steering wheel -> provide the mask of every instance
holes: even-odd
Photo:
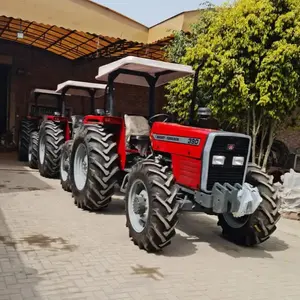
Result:
[[[158,114],[151,116],[153,117],[150,117],[148,121],[151,126],[155,121],[155,119],[161,118],[165,117],[164,118],[162,122],[166,123],[167,122],[171,120],[171,119],[170,115],[161,113],[162,114]]]

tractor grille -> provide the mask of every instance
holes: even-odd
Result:
[[[249,144],[250,140],[247,138],[235,136],[215,136],[211,149],[209,159],[209,166],[207,180],[207,190],[211,191],[215,182],[219,182],[221,184],[228,183],[233,185],[236,183],[242,184],[243,182],[245,167],[249,149]],[[212,164],[212,160],[214,155],[218,155],[225,156],[225,162],[223,166],[216,166]],[[244,166],[232,166],[232,160],[234,156],[243,156],[245,160]]]

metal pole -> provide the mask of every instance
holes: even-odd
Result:
[[[155,112],[155,85],[156,81],[151,81],[149,84],[149,99],[148,108],[149,118],[153,116]]]
[[[147,75],[149,76],[145,76],[145,80],[146,79],[149,86],[149,91],[148,108],[148,116],[149,118],[153,116],[155,113],[155,91],[157,80],[159,79],[159,75],[154,77]]]
[[[65,98],[64,100],[65,96],[65,91],[63,91],[60,97],[61,103],[61,116],[64,117],[65,117]]]
[[[206,61],[208,57],[206,55],[200,62],[200,63],[195,72],[194,78],[192,95],[192,99],[189,112],[189,125],[192,125],[193,121],[194,121],[195,109],[197,93],[198,89],[198,85],[199,73],[201,69]]]
[[[201,66],[201,64],[196,70],[194,77],[193,85],[192,98],[192,99],[189,112],[189,125],[192,125],[194,118],[195,113],[195,109],[197,93],[198,79]]]
[[[35,93],[34,95],[35,105],[34,103],[35,107],[35,114],[34,111],[31,111],[30,114],[32,116],[36,115],[37,117],[38,111],[38,99],[40,95],[41,94]]]
[[[95,98],[96,90],[92,90],[91,92],[90,90],[90,106],[91,112],[89,113],[94,114],[95,112]]]
[[[107,103],[106,107],[107,111],[107,114],[113,116],[114,114],[113,99],[114,101],[114,86],[113,82],[114,82],[113,78],[110,75],[112,74],[110,74],[108,80],[108,88]]]
[[[109,90],[107,85],[105,89],[104,102],[104,111],[106,114],[107,109],[108,97]]]

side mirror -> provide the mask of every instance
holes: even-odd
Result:
[[[208,119],[210,118],[212,114],[211,110],[207,107],[200,107],[198,110],[197,115],[199,119]]]

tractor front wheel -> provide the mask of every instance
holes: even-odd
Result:
[[[97,125],[86,125],[81,127],[75,136],[72,151],[70,165],[70,174],[71,188],[75,203],[78,207],[85,210],[94,211],[100,210],[108,206],[109,203],[114,192],[114,188],[118,181],[119,169],[119,157],[117,153],[117,144],[114,139],[114,135],[106,130],[102,127]]]
[[[44,177],[52,178],[56,178],[59,176],[60,166],[60,160],[61,152],[63,145],[65,141],[64,131],[60,126],[52,121],[46,121],[41,125],[39,133],[38,154],[38,165],[40,174]]]
[[[129,235],[132,239],[135,245],[138,245],[140,249],[144,249],[148,252],[155,252],[159,251],[166,246],[170,244],[172,238],[175,234],[175,229],[178,219],[179,204],[176,200],[177,190],[172,172],[167,168],[151,160],[146,160],[134,166],[129,178],[125,199],[126,213],[126,225],[129,229]]]
[[[73,142],[74,141],[70,140],[65,143],[62,149],[61,155],[60,166],[60,175],[61,185],[64,190],[68,192],[72,191],[71,190],[70,177],[70,159],[72,150]]]
[[[276,229],[276,224],[280,218],[279,210],[281,202],[275,194],[275,190],[273,187],[273,178],[262,171],[261,168],[254,164],[249,164],[246,178],[246,182],[257,188],[263,200],[262,202],[255,212],[251,215],[247,215],[240,218],[236,218],[231,214],[226,214],[220,215],[218,224],[223,228],[223,236],[229,240],[239,245],[248,246],[253,246],[261,243],[267,240]]]
[[[29,146],[28,151],[28,159],[29,167],[32,169],[37,169],[38,167],[38,140],[39,136],[37,131],[33,131],[30,136]]]

